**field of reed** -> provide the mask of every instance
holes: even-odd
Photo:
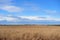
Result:
[[[40,26],[36,25],[20,25],[18,26],[0,26],[0,40],[60,40],[60,26],[42,26],[38,25]]]

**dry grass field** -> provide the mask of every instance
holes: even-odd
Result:
[[[21,25],[19,26],[0,26],[0,40],[60,40],[60,26],[44,26],[40,25],[42,26],[32,25]]]

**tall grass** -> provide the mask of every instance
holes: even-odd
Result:
[[[12,26],[14,27],[8,26],[9,27],[3,26],[1,27],[0,28],[0,40],[60,40],[60,27],[50,26],[49,27],[43,26],[45,27],[41,26],[42,27],[38,26],[39,27],[35,26],[21,26],[23,27],[19,26],[18,27],[16,26]]]
[[[17,35],[10,34],[6,33],[8,34],[2,33],[0,33],[0,40],[60,40],[60,35],[59,37],[60,34],[51,34],[47,36],[44,34],[36,33],[30,34],[32,33],[22,33],[21,37],[19,33],[18,35],[16,34]]]

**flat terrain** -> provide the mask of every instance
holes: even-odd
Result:
[[[14,26],[0,26],[0,40],[60,40],[60,26],[45,26],[39,25],[41,26],[37,25],[17,25],[19,26],[16,25]]]

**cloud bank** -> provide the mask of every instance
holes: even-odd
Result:
[[[0,15],[0,21],[4,21],[4,20],[8,22],[19,22],[24,20],[27,21],[27,20],[30,21],[43,21],[41,20],[46,21],[60,21],[60,19],[58,18],[54,18],[46,16],[45,17],[35,16],[4,16]]]
[[[10,16],[4,16],[0,15],[0,21],[4,21],[11,22],[18,22],[18,18],[17,18]]]

